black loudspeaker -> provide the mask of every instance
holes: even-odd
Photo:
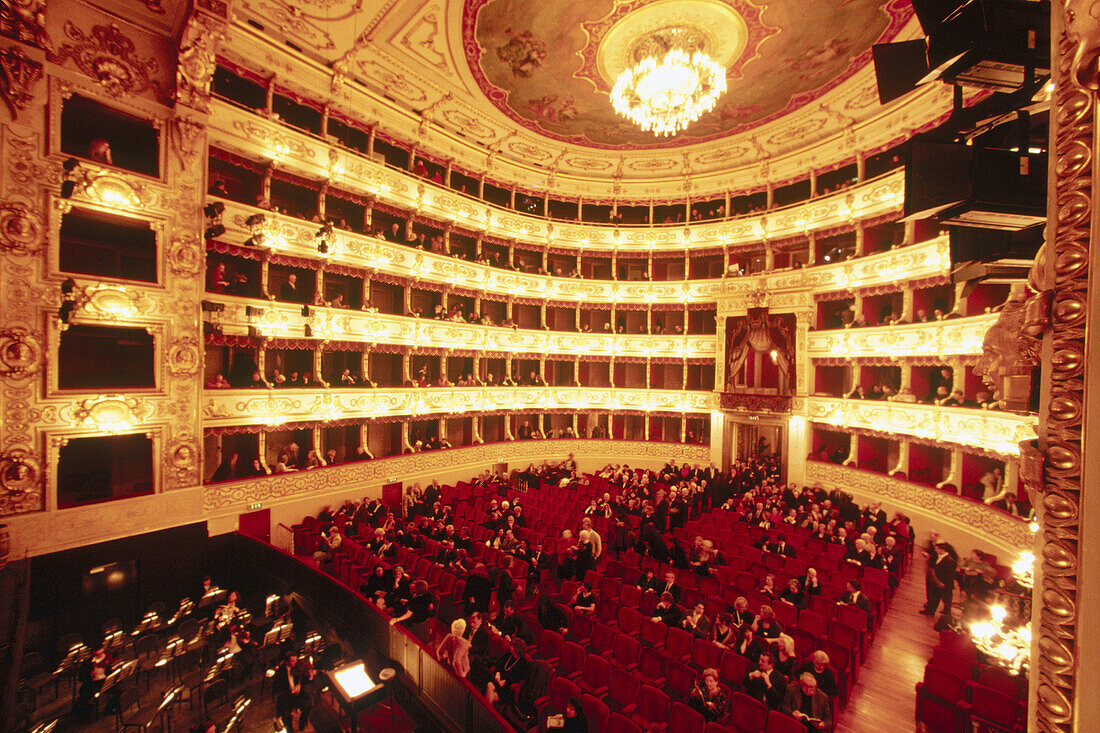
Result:
[[[970,168],[974,148],[960,144],[914,141],[908,146],[905,170],[905,194],[904,217],[922,218],[934,214],[948,206],[964,201],[971,195]]]
[[[225,308],[225,304],[204,300],[201,303],[201,308],[203,312],[222,312]]]
[[[1000,260],[1015,260],[1031,262],[1034,258],[1043,242],[1043,226],[1035,226],[1019,231],[1006,231],[982,228],[951,226],[949,230],[950,254],[953,263],[974,262],[992,262]]]
[[[303,305],[301,313],[303,317],[309,317],[312,315],[312,311],[309,305]]]
[[[872,49],[873,60],[876,73],[878,93],[881,104],[886,104],[914,89],[929,71],[926,42],[923,38],[909,41],[874,45]]]

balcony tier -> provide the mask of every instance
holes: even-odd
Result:
[[[995,313],[978,316],[922,323],[874,327],[866,327],[810,332],[808,339],[808,354],[811,359],[842,358],[880,358],[933,357],[942,359],[955,356],[981,355],[985,333],[998,317]]]
[[[328,145],[317,138],[222,100],[213,100],[209,134],[210,144],[251,158],[274,161],[279,167],[311,180],[330,181],[332,185],[363,196],[375,196],[386,203],[479,232],[534,245],[567,246],[609,252],[619,247],[673,249],[736,246],[803,236],[813,232],[824,232],[900,211],[904,194],[904,172],[897,170],[840,192],[782,209],[728,220],[651,226],[616,226],[553,221],[497,207],[346,149]]]
[[[908,436],[942,443],[973,447],[1008,456],[1019,456],[1019,442],[1036,438],[1037,416],[972,408],[946,407],[912,403],[844,399],[821,397],[809,397],[806,401],[806,416],[809,421],[841,427],[866,430],[893,436]]]
[[[274,426],[286,423],[351,420],[403,416],[423,417],[472,416],[487,412],[611,411],[705,413],[717,408],[717,395],[712,392],[668,390],[562,387],[463,387],[457,388],[302,389],[286,388],[275,390],[205,390],[202,399],[203,426],[207,428],[262,424]]]

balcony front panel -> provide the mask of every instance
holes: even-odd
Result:
[[[337,421],[387,417],[461,416],[492,412],[607,411],[644,411],[682,413],[705,413],[717,408],[716,394],[712,392],[667,390],[561,387],[465,388],[338,389],[206,390],[203,395],[203,425],[207,428],[262,424],[271,426],[298,422]]]
[[[846,428],[860,429],[893,435],[908,436],[948,444],[973,447],[1006,456],[1019,455],[1019,442],[1036,438],[1037,416],[1008,412],[907,403],[818,397],[809,397],[806,401],[808,419],[814,422]]]
[[[985,546],[1002,548],[1010,557],[1030,548],[1035,537],[1024,520],[976,501],[914,482],[890,477],[856,468],[815,461],[806,461],[806,478],[809,483],[820,483],[829,489],[836,487],[851,492],[859,502],[882,502],[891,510],[901,510],[916,522],[923,518],[922,526],[947,524],[970,541],[981,541]]]
[[[893,285],[902,282],[946,277],[950,271],[949,241],[945,236],[893,250],[832,264],[771,272],[753,276],[699,280],[642,282],[553,277],[522,273],[470,262],[339,229],[325,259],[342,265],[481,292],[543,300],[580,303],[669,304],[715,302],[724,297],[758,298],[775,291],[802,291],[825,292]],[[268,221],[265,245],[274,251],[305,258],[322,259],[317,249],[318,225],[227,200],[223,220],[228,232],[221,238],[232,243],[247,241],[253,234],[245,222],[252,214],[263,213]]]
[[[501,295],[562,302],[583,302],[649,304],[677,304],[687,302],[716,302],[724,285],[723,279],[657,282],[617,281],[556,277],[528,274],[480,264],[344,230],[337,230],[334,235],[336,245],[330,245],[326,260],[365,270],[374,270],[390,275]],[[275,251],[304,258],[321,259],[317,246],[317,224],[225,200],[226,208],[222,221],[228,232],[219,239],[232,243],[243,243],[253,236],[245,221],[254,214],[263,213],[268,223],[264,245]]]
[[[309,179],[330,181],[334,186],[365,196],[376,196],[382,201],[433,218],[506,239],[541,245],[570,246],[608,252],[618,247],[672,249],[736,246],[805,235],[815,231],[826,231],[900,211],[904,194],[904,172],[899,170],[840,192],[784,209],[729,220],[646,227],[599,225],[552,221],[493,206],[407,172],[400,171],[352,151],[329,146],[314,137],[221,100],[212,101],[210,144],[259,159],[275,161],[279,166]]]
[[[980,355],[986,330],[997,320],[997,313],[978,316],[914,324],[829,330],[808,333],[808,355],[812,358],[867,358],[946,357]]]
[[[220,295],[210,295],[209,300],[225,305],[224,310],[207,313],[207,318],[227,335],[247,335],[249,326],[255,328],[263,337],[302,338],[308,324],[314,340],[363,342],[367,346],[377,343],[415,347],[494,352],[522,355],[553,355],[575,357],[584,355],[653,358],[713,358],[716,346],[716,335],[651,335],[601,334],[508,328],[312,306],[310,316],[303,316],[301,306]]]

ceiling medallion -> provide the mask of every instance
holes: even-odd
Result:
[[[718,99],[726,89],[726,69],[707,53],[704,36],[687,27],[669,27],[649,34],[636,41],[631,51],[636,63],[620,72],[610,96],[615,111],[634,122],[644,131],[651,131],[657,136],[665,136],[679,132],[714,108]]]

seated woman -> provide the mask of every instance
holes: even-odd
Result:
[[[733,651],[743,657],[747,658],[755,664],[765,649],[764,645],[760,640],[756,638],[752,628],[747,626],[742,629],[742,633],[740,639],[734,646]]]
[[[731,622],[730,614],[723,612],[718,614],[716,621],[711,632],[711,640],[723,648],[727,648],[735,644],[738,637],[738,629]]]
[[[739,596],[735,600],[732,606],[728,607],[727,611],[730,615],[732,625],[740,629],[750,626],[755,622],[756,617],[748,608],[748,602],[743,596]]]
[[[724,719],[728,711],[728,700],[725,692],[720,686],[718,680],[719,675],[717,669],[709,668],[703,671],[701,678],[694,686],[689,697],[689,705],[703,715],[707,722],[716,722]]]
[[[797,578],[792,578],[779,598],[792,604],[797,608],[802,609],[806,607],[808,603],[808,596],[801,588],[800,584]]]
[[[374,568],[370,576],[360,586],[360,592],[369,600],[381,608],[385,608],[385,598],[392,583],[392,573],[385,564],[379,563]]]
[[[795,650],[795,646],[793,638],[784,634],[779,637],[775,653],[773,653],[775,668],[789,680],[793,678],[798,662],[798,657]]]
[[[410,580],[405,574],[403,566],[398,565],[393,568],[393,578],[389,583],[384,598],[384,606],[391,614],[399,615],[404,613],[406,605],[412,596]]]
[[[769,641],[776,639],[782,634],[782,626],[775,618],[774,610],[768,605],[763,605],[760,609],[760,613],[754,625],[754,630],[757,636],[764,640]]]
[[[513,639],[510,652],[499,659],[494,666],[493,671],[486,689],[486,698],[491,704],[498,701],[508,704],[514,703],[520,689],[527,678],[529,669],[529,663],[526,656],[526,643],[521,639]]]

